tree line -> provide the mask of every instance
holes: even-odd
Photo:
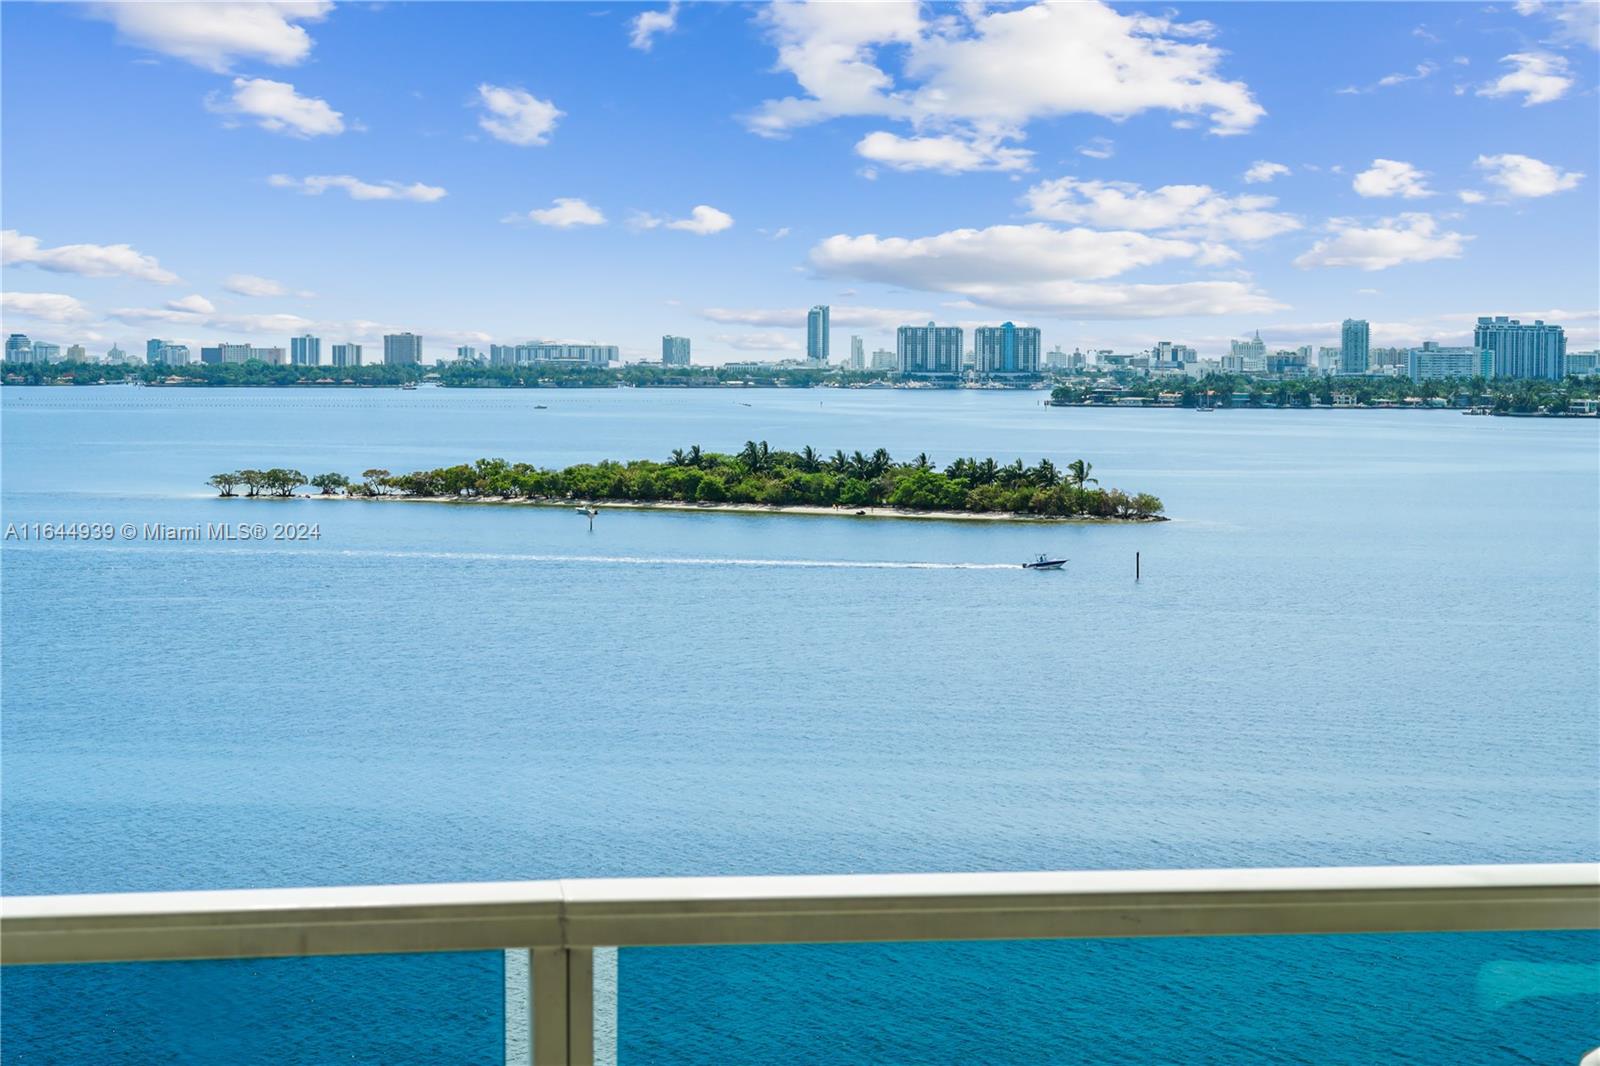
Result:
[[[896,461],[887,450],[822,453],[809,446],[797,451],[774,450],[765,442],[748,441],[737,454],[709,452],[697,445],[673,451],[666,460],[608,461],[551,469],[497,459],[397,474],[381,468],[367,469],[358,480],[335,472],[308,477],[296,470],[245,470],[215,475],[207,482],[224,496],[287,496],[307,484],[328,495],[653,502],[736,503],[854,508],[884,506],[914,510],[1033,514],[1042,516],[1155,519],[1164,508],[1156,496],[1100,486],[1091,463],[1080,459],[1059,467],[1046,458],[1029,467],[1021,458],[1004,465],[992,458],[963,457],[940,469],[924,453],[909,461]]]
[[[1600,377],[1579,378],[1572,375],[1562,381],[1476,378],[1415,381],[1409,378],[1314,378],[1268,381],[1240,374],[1213,373],[1196,380],[1119,372],[1106,379],[1076,380],[1056,386],[1051,393],[1052,403],[1081,404],[1113,382],[1122,387],[1119,396],[1156,401],[1162,393],[1178,394],[1177,406],[1196,407],[1204,400],[1220,406],[1236,406],[1234,394],[1248,396],[1245,406],[1271,404],[1281,407],[1308,406],[1313,402],[1331,406],[1335,394],[1348,395],[1361,404],[1388,401],[1399,403],[1409,398],[1454,400],[1465,393],[1475,404],[1483,400],[1498,413],[1533,413],[1540,410],[1565,411],[1570,399],[1600,397]]]

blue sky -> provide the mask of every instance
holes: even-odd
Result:
[[[618,343],[628,358],[655,358],[663,332],[693,337],[697,363],[798,354],[806,306],[832,304],[836,356],[854,333],[887,348],[900,321],[1025,322],[1043,327],[1046,347],[1136,349],[1165,338],[1215,353],[1257,328],[1272,347],[1336,342],[1340,318],[1370,318],[1376,344],[1462,340],[1477,313],[1537,315],[1566,324],[1575,349],[1596,345],[1600,98],[1597,94],[1596,5],[1514,4],[851,5],[414,3],[0,5],[5,329],[59,342],[142,349],[144,337],[284,343],[299,331],[375,344],[385,330],[423,332],[432,358],[458,345],[549,339]]]

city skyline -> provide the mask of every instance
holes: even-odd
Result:
[[[1372,346],[1469,345],[1481,314],[1563,324],[1573,351],[1599,342],[1595,263],[1563,252],[1600,241],[1594,190],[1597,162],[1594,8],[1521,2],[1510,8],[1398,4],[1314,9],[1235,5],[960,8],[508,5],[274,8],[254,35],[232,34],[250,5],[161,6],[8,5],[4,10],[5,329],[99,352],[159,335],[196,351],[221,339],[267,348],[306,334],[381,351],[383,335],[411,331],[425,338],[424,361],[516,342],[616,345],[625,361],[659,358],[662,335],[692,337],[697,364],[806,357],[808,306],[828,306],[840,349],[855,335],[869,351],[891,347],[899,325],[932,321],[972,331],[1010,321],[1066,347],[1136,352],[1168,339],[1218,359],[1257,328],[1286,348],[1337,344],[1343,319],[1370,321]],[[168,159],[161,168],[45,166],[64,127],[114,156]],[[1025,60],[1038,48],[1072,48],[1075,62],[1028,75]],[[590,78],[597,56],[615,77]]]

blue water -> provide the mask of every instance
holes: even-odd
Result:
[[[337,392],[11,388],[2,393],[4,522],[315,522],[320,540],[267,544],[6,542],[1,551],[5,893],[623,875],[1561,861],[1599,858],[1600,434],[1592,421],[1468,418],[1446,412],[1049,410],[1032,394],[783,391]],[[1541,997],[1489,1012],[1474,1005],[1473,975],[1496,958],[1574,962],[1600,957],[1593,937],[1544,935],[622,952],[620,1042],[626,1061],[1369,1061],[1403,1047],[1419,1061],[1569,1061],[1600,1040],[1594,998]],[[594,527],[561,509],[212,499],[204,477],[237,466],[401,470],[494,455],[546,464],[737,447],[751,437],[791,447],[1092,461],[1102,483],[1161,495],[1174,521],[1154,526],[1029,525],[602,511]],[[291,1044],[263,1044],[260,1061],[486,1061],[500,976],[480,955],[398,961],[385,974],[421,988],[415,1053],[364,1052],[357,982],[330,980]],[[60,982],[154,984],[149,968],[6,972],[4,1036],[10,1058],[151,1062],[96,1039]],[[309,963],[211,965],[208,980],[248,991]],[[1073,559],[1063,574],[1026,574],[1013,564],[1046,549]],[[252,1061],[237,1030],[211,1061]],[[154,992],[146,1014],[172,1016]]]

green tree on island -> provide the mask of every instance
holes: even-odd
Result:
[[[343,474],[335,473],[323,473],[312,477],[309,483],[320,491],[322,495],[334,495],[349,488],[350,479]]]
[[[223,497],[231,497],[235,495],[234,489],[240,483],[241,475],[236,472],[229,473],[225,472],[213,475],[208,479],[207,484],[219,490],[219,495]]]

